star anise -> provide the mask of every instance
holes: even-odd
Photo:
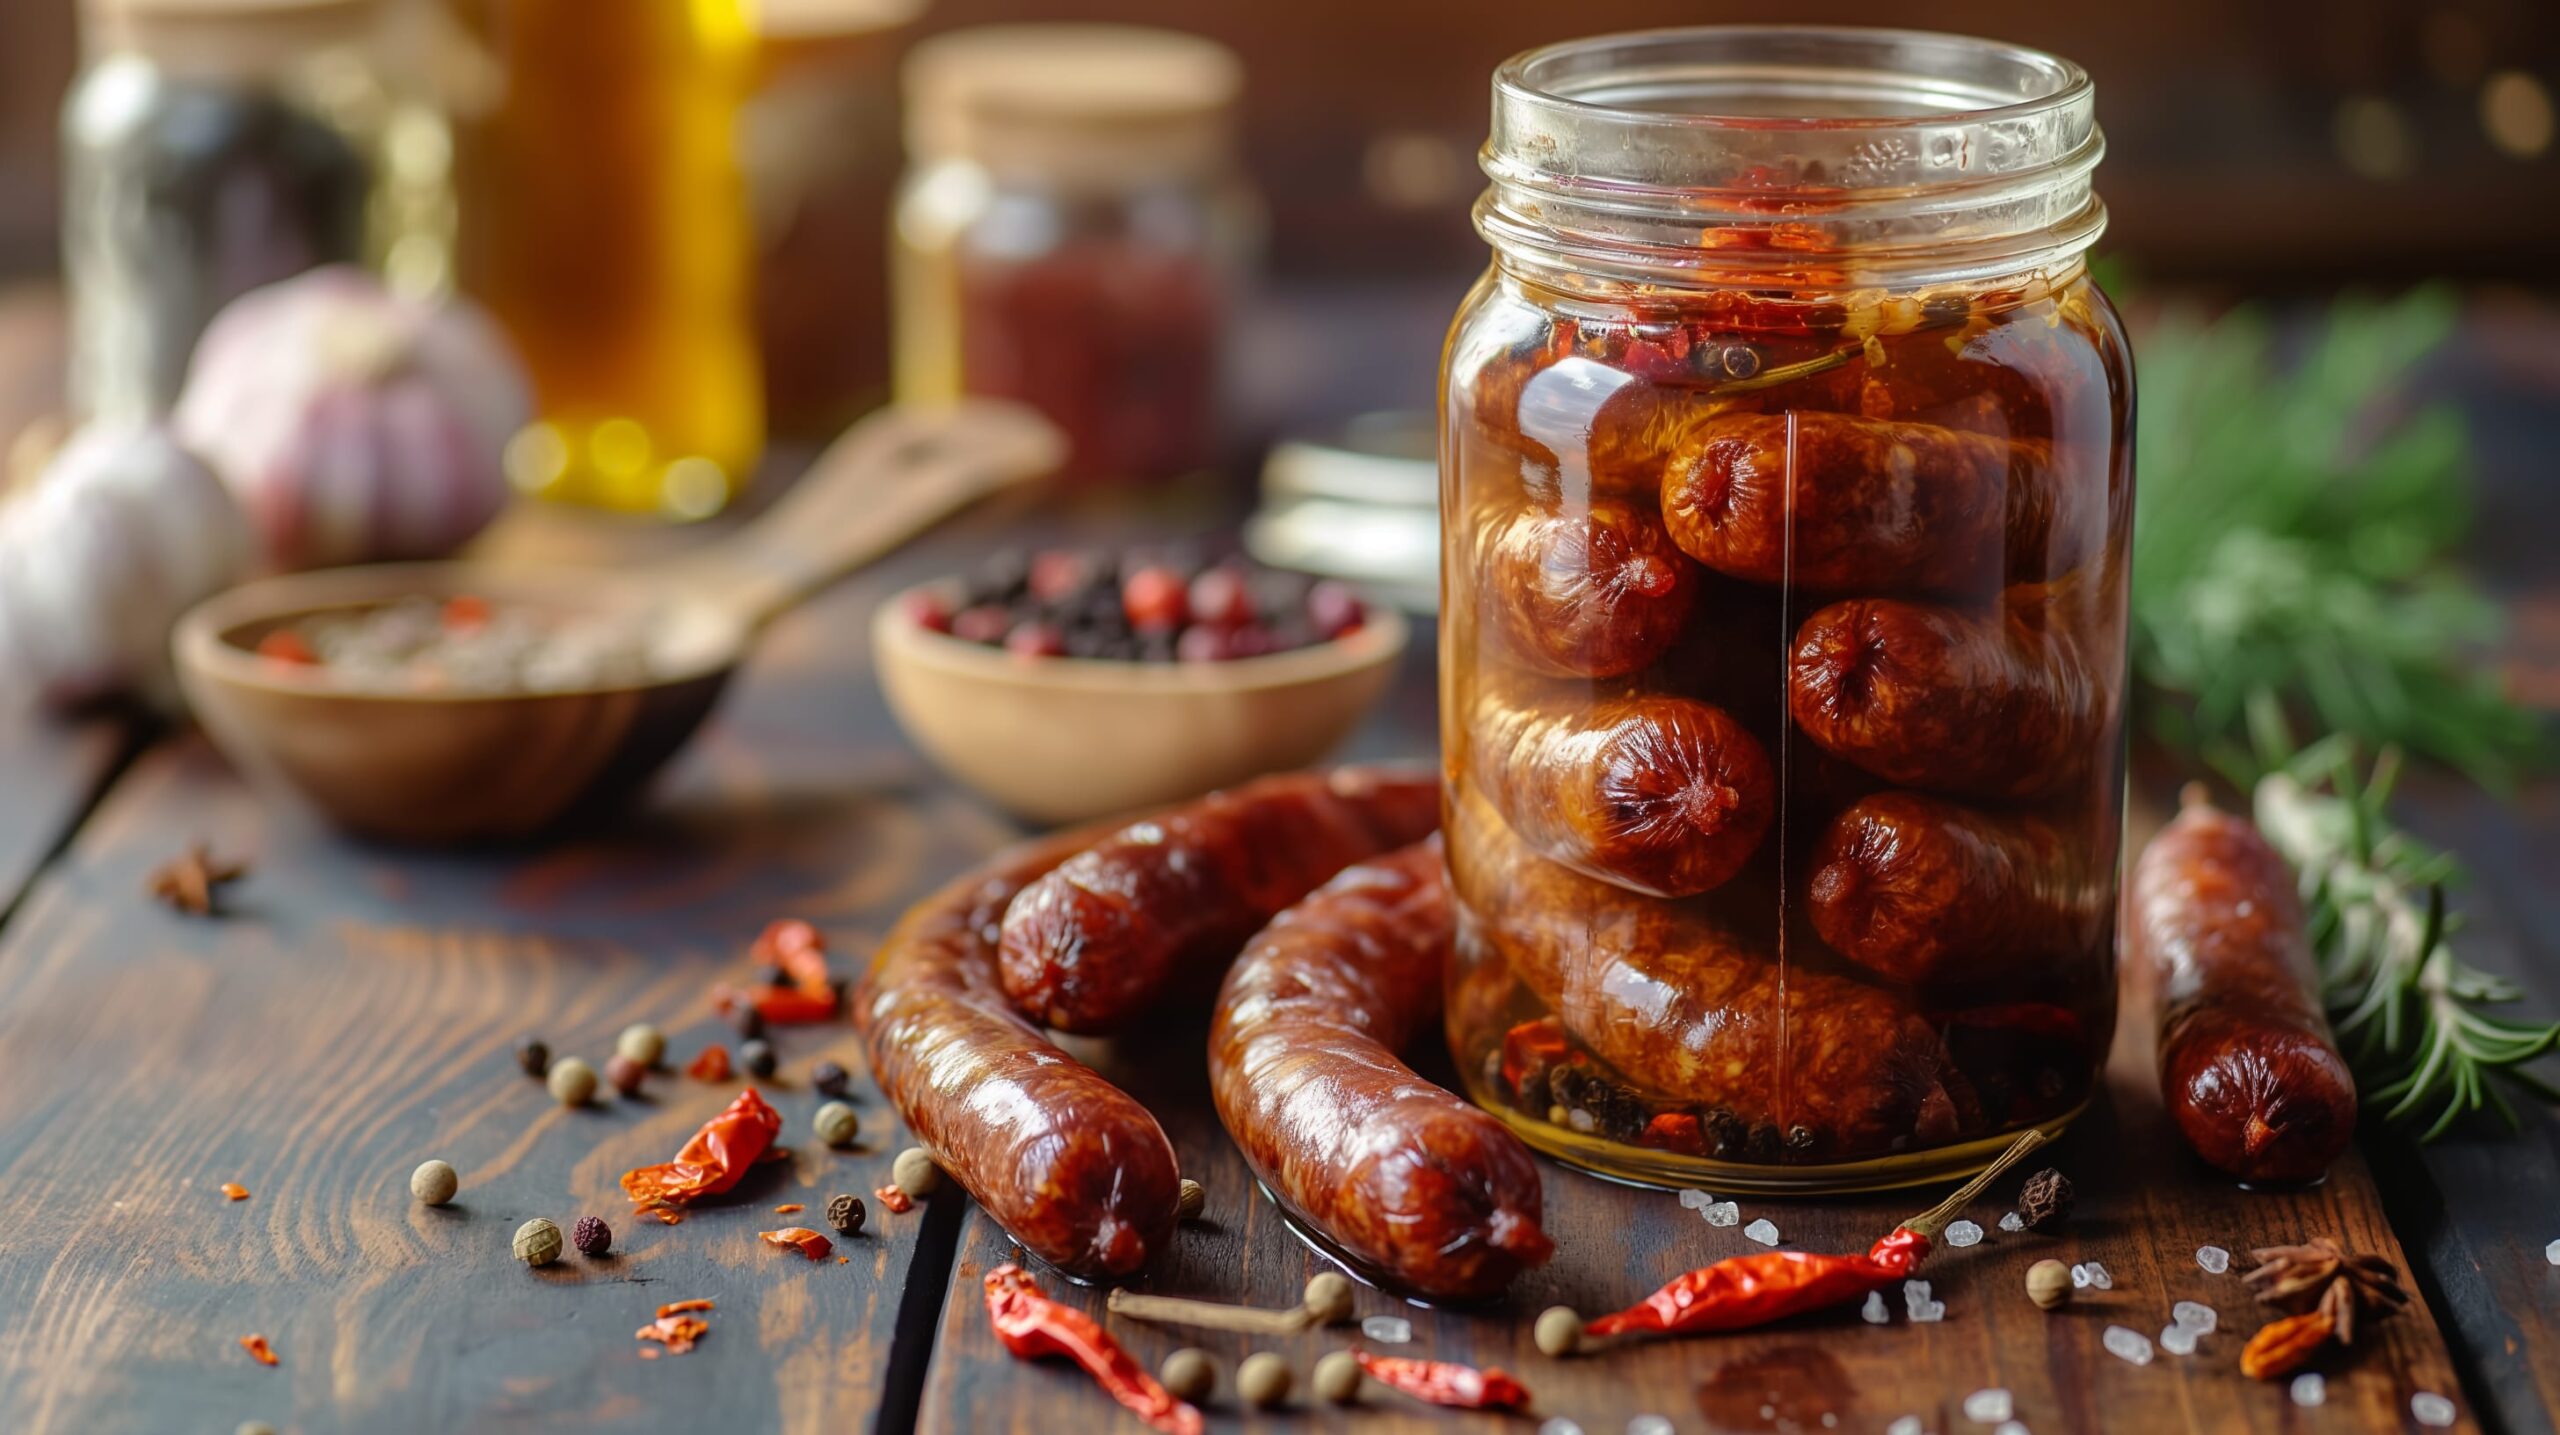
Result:
[[[2258,1249],[2251,1254],[2261,1263],[2243,1278],[2261,1303],[2302,1310],[2316,1300],[2335,1320],[2344,1341],[2357,1306],[2382,1316],[2398,1311],[2409,1300],[2390,1261],[2379,1255],[2350,1253],[2331,1237],[2316,1237],[2302,1244]]]
[[[213,857],[206,843],[193,843],[185,854],[153,871],[147,889],[152,896],[183,913],[200,916],[212,914],[217,909],[219,888],[248,874],[246,862],[224,862]]]

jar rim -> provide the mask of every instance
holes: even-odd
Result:
[[[1655,28],[1576,38],[1519,51],[1496,67],[1494,85],[1497,105],[1505,99],[1593,119],[1674,129],[1807,130],[1899,128],[1917,123],[1959,124],[2027,118],[2091,101],[2095,82],[2077,62],[2032,47],[1948,32],[1864,26],[1722,24]],[[2021,77],[2049,77],[2051,84],[2039,92],[2003,100],[1989,86],[1975,86],[1978,103],[1960,106],[1920,107],[1867,114],[1793,115],[1659,109],[1594,100],[1556,85],[1579,72],[1587,82],[1614,73],[1590,64],[1603,56],[1645,49],[1663,51],[1688,42],[1737,48],[1790,42],[1849,49],[1890,44],[1916,54],[1931,50],[2012,65]],[[1920,94],[1929,78],[1915,71],[1843,70],[1837,73],[1904,82],[1900,93]],[[1756,62],[1737,59],[1725,62],[1736,69]],[[1816,65],[1801,62],[1793,68],[1810,72]],[[1616,71],[1622,85],[1631,77]],[[1958,83],[1939,77],[1942,87]]]

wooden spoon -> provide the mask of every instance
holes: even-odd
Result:
[[[769,512],[705,549],[636,570],[466,562],[391,565],[286,575],[253,582],[210,598],[183,616],[172,635],[178,676],[194,711],[221,750],[251,776],[296,790],[347,831],[395,841],[440,844],[523,837],[632,793],[696,730],[758,634],[775,616],[985,495],[1053,470],[1064,456],[1063,436],[1027,408],[973,399],[950,407],[884,410],[850,428]],[[561,691],[485,693],[371,687],[327,667],[280,663],[253,651],[269,632],[315,614],[466,594],[550,617],[646,617],[652,656],[648,678]]]

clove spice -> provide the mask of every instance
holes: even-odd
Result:
[[[1348,1283],[1340,1274],[1327,1272],[1310,1279],[1298,1306],[1277,1310],[1184,1298],[1142,1294],[1115,1287],[1105,1299],[1110,1312],[1136,1319],[1160,1321],[1234,1333],[1265,1335],[1289,1334],[1346,1319],[1350,1312]]]

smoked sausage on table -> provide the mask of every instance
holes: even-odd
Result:
[[[1639,695],[1594,702],[1581,693],[1556,701],[1510,701],[1489,686],[1476,702],[1470,737],[1470,771],[1514,831],[1538,852],[1590,875],[1645,894],[1678,897],[1709,891],[1730,879],[1756,851],[1775,813],[1777,782],[1759,739],[1718,707],[1686,697]]]
[[[1698,589],[1696,566],[1673,545],[1658,515],[1636,504],[1603,498],[1578,511],[1525,506],[1485,519],[1480,556],[1482,614],[1524,664],[1554,675],[1612,677],[1635,672],[1662,656],[1688,621]]]
[[[2209,1164],[2247,1181],[2300,1182],[2317,1179],[2350,1142],[2357,1117],[2356,1087],[2318,1001],[2316,971],[2292,871],[2247,819],[2220,811],[2191,789],[2180,814],[2153,839],[2135,865],[2128,914],[2128,955],[2139,979],[2151,983],[2158,1002],[2158,1062],[2163,1098],[2187,1143]]]
[[[1787,964],[1678,907],[1639,901],[1537,856],[1505,828],[1480,797],[1468,794],[1453,803],[1449,836],[1453,866],[1482,939],[1591,1052],[1631,1079],[1677,1100],[1717,1108],[1749,1125],[1774,1124],[1789,1151],[1825,1158],[1880,1154],[1910,1141],[1941,1141],[1979,1119],[1940,1039],[1918,1013],[1881,989],[1801,965]]]
[[[2043,440],[2003,438],[1946,427],[1812,411],[1727,414],[1704,426],[1665,467],[1663,514],[1674,541],[1699,562],[1727,575],[1763,583],[1789,582],[1816,589],[1916,592],[1976,590],[2055,576],[2089,555],[2099,537],[2079,485],[2057,483],[2050,471],[2051,445]]]
[[[1433,1027],[1452,938],[1452,918],[1439,841],[1434,839],[1345,871],[1278,917],[1249,943],[1226,977],[1209,1038],[1209,1077],[1220,1118],[1262,1181],[1292,1212],[1392,1282],[1424,1295],[1456,1299],[1490,1296],[1553,1252],[1541,1225],[1541,1183],[1527,1148],[1500,1121],[1417,1075],[1396,1057],[1412,1039]]]
[[[2032,969],[2087,954],[2105,934],[2113,905],[2111,884],[2091,868],[2089,843],[2036,816],[1988,813],[1918,793],[1891,791],[1865,796],[1835,817],[1816,850],[1808,890],[1810,918],[1826,944],[1846,958],[1888,979],[1905,982],[1964,981]]]
[[[2112,712],[2111,676],[2094,670],[2047,585],[2021,585],[1993,612],[1891,599],[1855,599],[1818,610],[1798,629],[1789,667],[1788,709],[1797,726],[1819,747],[1897,785],[1991,800],[2021,800],[2049,795],[2084,783]]]
[[[1090,1034],[1114,1031],[1180,983],[1197,977],[1205,988],[1251,933],[1347,865],[1412,844],[1438,827],[1440,783],[1430,772],[1378,768],[1347,768],[1264,778],[1113,832],[1026,886],[1004,913],[999,958],[1002,987],[1018,1011],[1053,1029]]]
[[[854,1010],[874,1078],[908,1126],[976,1202],[1030,1251],[1073,1276],[1105,1280],[1129,1276],[1169,1241],[1177,1221],[1179,1174],[1170,1140],[1143,1106],[1052,1044],[1010,1008],[996,978],[996,923],[1017,892],[1101,835],[1097,829],[1054,837],[1002,856],[957,879],[911,910],[887,938],[855,999]]]

